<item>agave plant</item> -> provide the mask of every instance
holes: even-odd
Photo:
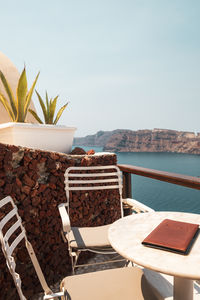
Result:
[[[41,120],[36,112],[30,109],[29,110],[29,111],[40,124],[51,124],[56,125],[66,107],[67,107],[68,103],[68,102],[63,106],[60,108],[55,118],[54,120],[54,118],[57,102],[58,96],[57,96],[54,98],[49,99],[47,92],[46,93],[46,106],[45,103],[38,92],[36,90],[36,93],[38,97],[40,105],[41,106],[44,118],[44,122]]]
[[[17,87],[17,91],[16,100],[13,94],[12,90],[3,73],[0,70],[0,78],[2,82],[8,97],[8,100],[1,92],[0,95],[0,100],[3,105],[7,111],[10,117],[13,122],[25,122],[29,107],[31,102],[31,98],[39,75],[39,72],[37,75],[34,81],[30,90],[28,92],[28,89],[26,71],[25,66],[20,76]]]

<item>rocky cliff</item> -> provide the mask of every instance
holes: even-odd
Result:
[[[94,135],[87,136],[84,138],[75,138],[75,145],[90,146],[100,146],[104,148],[104,151],[119,152],[170,152],[183,153],[200,154],[200,132],[196,135],[192,132],[186,132],[173,130],[161,129],[155,129],[151,130],[140,130],[136,131],[126,130],[117,130],[105,132],[101,131]]]
[[[125,132],[129,132],[128,130],[124,130],[116,129],[118,130],[110,131],[99,131],[95,134],[93,135],[89,135],[85,137],[74,138],[74,145],[89,146],[91,146],[104,147],[107,142],[108,142],[112,135],[116,134],[120,134]],[[132,132],[131,130],[130,132]]]

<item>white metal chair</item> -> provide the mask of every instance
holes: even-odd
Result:
[[[16,206],[10,196],[8,196],[0,201],[0,209],[10,204],[11,206],[8,213],[1,219],[0,224],[0,239],[2,246],[2,250],[5,257],[8,268],[12,276],[18,292],[20,299],[24,300],[26,299],[22,292],[20,275],[16,271],[16,266],[15,259],[13,253],[18,244],[24,240],[28,252],[34,267],[43,289],[45,293],[44,299],[51,299],[56,298],[64,294],[63,292],[54,294],[48,286],[45,279],[40,267],[34,251],[31,244],[26,237],[26,233],[24,228]]]
[[[116,254],[116,253],[109,243],[107,233],[109,225],[105,225],[93,227],[87,227],[71,226],[70,220],[71,216],[70,211],[73,204],[71,200],[73,196],[72,192],[78,193],[79,200],[80,202],[83,194],[83,198],[87,198],[83,204],[83,206],[89,205],[94,208],[94,200],[99,196],[94,192],[104,190],[105,196],[103,213],[113,205],[113,201],[119,203],[117,208],[120,213],[115,217],[117,218],[123,217],[123,203],[132,207],[133,207],[135,212],[142,212],[153,211],[152,209],[137,201],[132,199],[122,199],[122,182],[121,173],[118,167],[114,165],[109,166],[87,167],[69,167],[65,173],[65,186],[67,202],[63,203],[58,206],[62,221],[63,229],[62,233],[64,241],[68,243],[68,248],[72,263],[72,270],[74,275],[75,268],[86,266],[86,264],[76,264],[81,251],[90,251],[95,253],[108,254]],[[109,263],[119,261],[116,257],[109,260],[101,262],[103,263]],[[100,197],[99,204],[99,207],[103,202]],[[83,222],[84,217],[80,220]]]
[[[131,267],[107,270],[73,276],[68,276],[61,281],[60,288],[61,292],[53,293],[47,284],[32,247],[26,236],[25,228],[23,227],[21,219],[18,214],[17,208],[10,196],[0,200],[0,209],[11,203],[11,209],[0,221],[0,239],[2,246],[3,253],[5,256],[8,268],[14,280],[19,296],[21,300],[26,300],[21,287],[21,282],[20,275],[16,273],[16,267],[15,256],[13,252],[19,243],[24,240],[29,254],[36,272],[44,291],[44,295],[43,299],[51,299],[60,297],[67,300],[114,300],[157,300],[159,299],[154,288],[146,279],[142,270],[136,267]],[[15,239],[11,242],[9,241],[13,234]],[[14,223],[9,221],[15,217]]]

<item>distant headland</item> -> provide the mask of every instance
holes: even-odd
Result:
[[[96,146],[103,147],[103,151],[118,152],[168,152],[181,153],[200,154],[200,133],[189,132],[172,130],[164,129],[142,130],[133,131],[131,130],[118,129],[113,131],[100,131],[93,135],[89,135],[85,137],[78,137],[74,139],[74,145],[89,146]]]

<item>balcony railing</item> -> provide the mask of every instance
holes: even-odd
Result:
[[[151,169],[129,165],[119,164],[118,166],[122,172],[123,174],[123,197],[126,198],[131,198],[132,196],[131,178],[131,174],[147,177],[158,180],[170,183],[187,187],[194,189],[200,190],[200,178],[191,176],[189,176],[173,173]]]

